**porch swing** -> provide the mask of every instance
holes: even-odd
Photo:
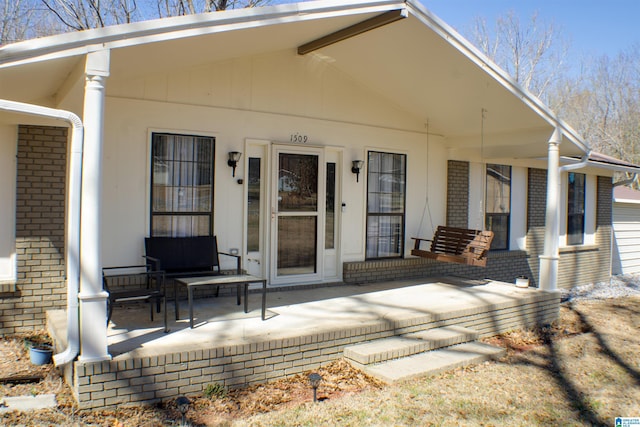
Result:
[[[414,247],[411,251],[411,255],[443,262],[455,263],[473,266],[486,267],[487,257],[494,235],[493,231],[485,230],[478,230],[444,226],[438,226],[432,239],[412,237],[415,241]],[[434,227],[429,206],[428,193],[425,202],[425,206],[419,227],[420,231],[426,211],[428,212],[432,231]],[[482,111],[481,150],[484,151],[484,108]],[[427,120],[427,167],[429,152],[429,129]],[[429,250],[421,249],[421,242],[431,242]],[[428,171],[426,187],[428,191]]]

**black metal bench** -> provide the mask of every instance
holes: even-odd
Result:
[[[236,274],[242,274],[240,256],[218,251],[217,240],[216,236],[198,236],[194,237],[151,237],[145,238],[145,257],[151,265],[153,270],[159,270],[164,271],[167,277],[180,277],[214,275],[221,274],[220,261],[219,255],[225,255],[236,259]]]
[[[145,238],[145,257],[150,264],[152,270],[164,271],[167,278],[174,280],[174,299],[176,306],[176,321],[178,317],[177,307],[178,293],[175,279],[181,278],[211,276],[222,275],[219,256],[223,255],[237,259],[235,275],[242,275],[241,256],[218,251],[217,236],[197,236],[193,237],[151,237]],[[238,285],[237,294],[237,304],[241,305],[241,291]],[[218,296],[220,286],[215,288],[215,296]]]

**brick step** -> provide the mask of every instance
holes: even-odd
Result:
[[[430,351],[377,364],[360,366],[366,373],[380,380],[389,384],[424,376],[432,376],[442,372],[460,367],[481,363],[485,361],[498,358],[505,354],[505,349],[478,342],[468,342],[448,347]]]
[[[367,365],[405,357],[431,350],[476,340],[479,332],[467,328],[451,325],[403,335],[379,339],[360,344],[349,346],[344,349],[344,357],[360,365]]]

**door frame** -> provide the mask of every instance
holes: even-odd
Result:
[[[324,185],[326,173],[324,166],[324,148],[318,147],[277,144],[273,144],[271,152],[272,167],[271,172],[271,197],[270,212],[271,216],[270,235],[271,246],[270,251],[270,282],[274,285],[278,285],[305,282],[318,282],[322,280],[324,268],[323,250],[324,234],[324,214],[326,190]],[[317,183],[317,207],[313,212],[316,219],[316,236],[315,269],[314,273],[284,275],[278,275],[278,221],[280,217],[297,216],[278,212],[279,159],[281,154],[296,154],[317,156],[318,160]],[[311,210],[306,213],[311,215]]]
[[[269,286],[284,286],[292,284],[313,284],[325,282],[336,282],[342,280],[341,248],[342,182],[344,174],[342,161],[343,147],[298,145],[255,139],[245,139],[244,170],[248,172],[243,184],[244,193],[243,202],[243,244],[244,268],[251,274],[267,278]],[[296,154],[315,154],[319,156],[318,181],[317,241],[316,274],[277,276],[277,233],[275,213],[277,206],[278,161],[280,152]],[[249,160],[253,157],[261,158],[260,239],[259,251],[248,252],[247,247],[248,225],[248,180]],[[335,163],[335,216],[334,221],[335,233],[334,248],[325,249],[326,168],[328,163]]]

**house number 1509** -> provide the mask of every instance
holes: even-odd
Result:
[[[308,136],[306,135],[302,135],[297,133],[295,134],[291,134],[290,141],[296,143],[307,143],[308,141]]]

